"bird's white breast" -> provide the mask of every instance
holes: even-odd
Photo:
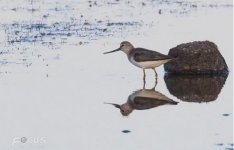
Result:
[[[171,60],[169,59],[163,60],[151,61],[147,61],[139,62],[135,61],[133,57],[128,60],[134,65],[141,68],[146,69],[151,68],[155,68],[159,66],[168,62],[169,61]]]

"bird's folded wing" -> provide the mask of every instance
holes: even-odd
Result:
[[[153,108],[156,107],[163,105],[169,104],[174,105],[178,104],[177,103],[177,102],[170,100],[170,101],[162,99],[158,99],[146,97],[137,97],[133,100],[135,101],[132,101],[131,105],[136,109],[140,110]]]
[[[168,59],[172,59],[173,58],[167,55],[165,55],[155,51],[143,49],[144,48],[136,48],[134,51],[133,57],[135,61],[139,62],[150,61],[164,60]]]

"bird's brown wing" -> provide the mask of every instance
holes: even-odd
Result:
[[[175,105],[178,103],[172,100],[167,100],[152,98],[147,97],[143,97],[137,96],[139,97],[135,97],[135,98],[132,102],[131,100],[131,105],[132,105],[134,109],[141,110],[148,109],[156,107],[163,105],[169,104],[171,105]]]
[[[151,61],[164,60],[168,59],[172,59],[172,57],[167,55],[165,55],[155,51],[149,50],[142,48],[135,48],[132,54],[135,61],[138,62]]]

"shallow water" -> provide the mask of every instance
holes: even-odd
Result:
[[[232,108],[233,104],[232,83],[232,52],[233,48],[232,41],[232,1],[227,0],[207,1],[137,1],[131,2],[125,1],[79,1],[71,0],[64,2],[53,0],[49,1],[29,0],[16,0],[10,1],[0,0],[0,89],[1,93],[0,108],[0,149],[57,149],[145,149],[149,150],[154,149],[166,150],[175,149],[182,150],[186,149],[195,150],[220,150],[233,149]],[[151,94],[158,96],[162,99],[170,99],[179,104],[173,105],[157,102],[152,102],[149,98],[139,99],[138,103],[129,105],[134,107],[127,116],[122,116],[119,108],[104,103],[129,104],[128,100],[133,93],[138,93],[143,89],[142,71],[129,63],[123,53],[105,55],[101,53],[117,48],[122,40],[129,40],[137,47],[144,47],[156,50],[167,55],[169,49],[181,43],[199,40],[209,40],[215,42],[225,59],[230,71],[228,77],[212,77],[208,76],[188,77],[165,76],[162,66],[157,68],[158,80],[155,90],[151,90]],[[154,85],[154,75],[152,70],[147,70],[146,88],[151,89]]]

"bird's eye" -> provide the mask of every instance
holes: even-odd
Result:
[[[120,47],[123,47],[124,45],[125,44],[121,44]]]

